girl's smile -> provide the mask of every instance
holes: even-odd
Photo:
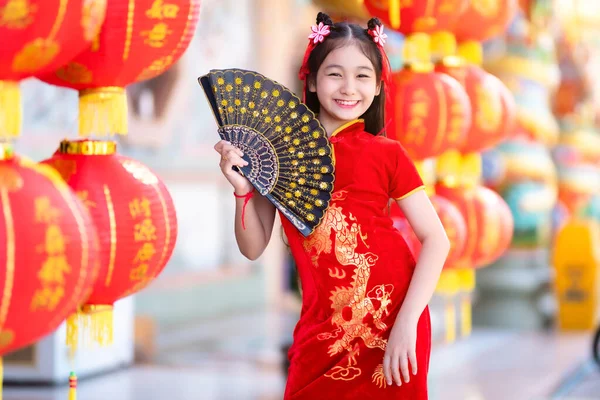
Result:
[[[329,134],[343,124],[360,118],[369,108],[380,91],[381,86],[377,79],[374,66],[370,59],[366,56],[360,46],[351,42],[331,51],[324,60],[317,72],[315,81],[309,83],[309,90],[317,95],[320,104],[319,117],[320,122]]]
[[[351,109],[358,105],[359,104],[359,100],[344,100],[336,99],[335,102],[342,108]]]

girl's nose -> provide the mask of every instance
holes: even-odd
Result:
[[[341,89],[342,94],[349,95],[354,95],[356,90],[355,87],[355,83],[353,79],[346,79]]]

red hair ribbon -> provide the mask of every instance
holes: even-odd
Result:
[[[386,98],[386,106],[390,103],[391,99],[390,94],[392,82],[391,71],[391,66],[384,48],[385,41],[388,36],[383,32],[384,26],[381,24],[376,26],[372,29],[368,29],[368,34],[377,45],[381,54],[382,62],[382,72],[381,76],[384,86],[384,91]],[[391,122],[391,116],[388,116],[382,131],[378,133],[378,135],[383,133]]]
[[[303,91],[303,103],[305,100],[306,84],[307,78],[310,72],[309,68],[308,63],[309,58],[312,51],[318,44],[323,42],[326,37],[330,34],[330,27],[322,22],[318,22],[320,24],[311,26],[311,33],[308,37],[309,41],[303,60],[303,62],[299,72],[299,79],[304,82]]]

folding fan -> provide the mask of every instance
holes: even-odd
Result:
[[[243,152],[248,165],[236,169],[251,182],[259,193],[271,201],[281,212],[304,236],[308,236],[320,222],[330,202],[334,179],[334,166],[332,150],[325,131],[308,107],[288,89],[276,82],[255,72],[237,69],[213,70],[199,79],[217,122],[219,135]]]

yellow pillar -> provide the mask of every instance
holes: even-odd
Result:
[[[561,229],[556,238],[553,250],[553,265],[555,272],[555,290],[558,303],[558,328],[563,331],[585,331],[595,329],[598,320],[599,302],[598,293],[600,286],[599,275],[600,255],[600,229],[597,222],[590,220],[575,219],[570,221]]]

